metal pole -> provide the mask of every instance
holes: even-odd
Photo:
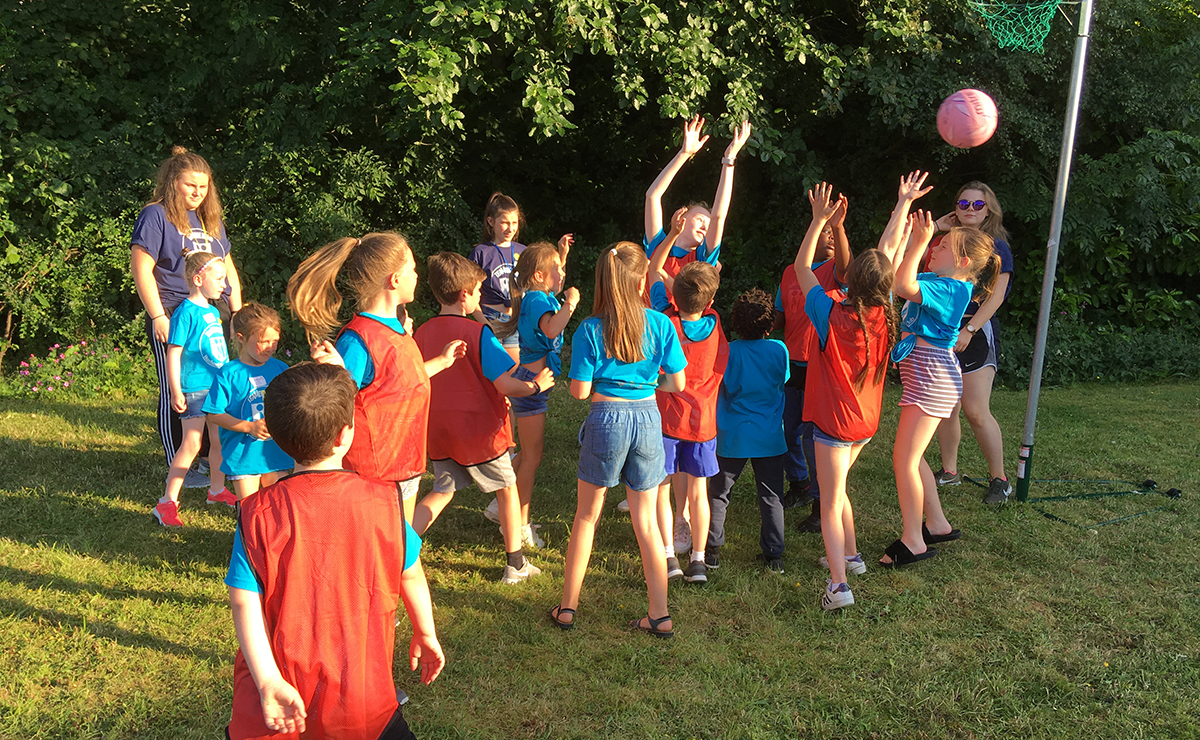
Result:
[[[1036,337],[1032,364],[1024,430],[1018,463],[1017,500],[1024,502],[1028,497],[1036,419],[1043,369],[1060,240],[1072,160],[1084,74],[1084,66],[1089,38],[1093,0],[1082,0],[1080,10],[1079,21],[1062,143],[1047,250]]]

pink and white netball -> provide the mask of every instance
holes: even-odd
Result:
[[[960,148],[970,148],[978,146],[986,142],[996,130],[998,117],[996,105],[989,95],[977,89],[963,89],[946,98],[941,105],[937,117],[937,127],[940,135],[950,145]]]

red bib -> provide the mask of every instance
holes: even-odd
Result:
[[[430,383],[420,351],[410,336],[396,332],[379,321],[357,314],[341,331],[354,331],[366,345],[375,370],[373,381],[358,392],[355,399],[355,434],[351,447],[344,460],[345,466],[367,477],[395,481],[407,480],[424,473],[426,466],[426,442],[430,392]]]
[[[812,333],[804,399],[803,420],[812,422],[826,434],[844,441],[856,441],[873,436],[878,428],[884,382],[875,383],[875,367],[887,351],[887,325],[884,307],[870,307],[865,318],[870,339],[870,363],[862,391],[856,392],[853,384],[867,359],[863,333],[851,305],[840,303],[844,296],[837,290],[827,292],[835,302],[829,318],[829,335],[823,349],[814,328]]]
[[[461,339],[467,346],[467,355],[430,379],[431,399],[428,429],[428,452],[432,460],[452,460],[463,466],[477,465],[497,458],[506,453],[513,443],[507,403],[504,397],[484,375],[482,366],[481,337],[485,325],[463,316],[434,316],[415,331],[414,338],[424,358],[428,360],[440,355],[448,342]]]
[[[305,739],[377,738],[398,708],[392,672],[396,612],[399,604],[404,553],[403,522],[395,483],[364,479],[349,471],[312,471],[288,477],[243,501],[240,508],[241,542],[262,590],[263,617],[270,646],[283,678],[298,690],[307,710]],[[236,654],[232,714],[228,729],[231,740],[297,738],[266,728],[258,692],[241,650]]]
[[[672,255],[668,255],[664,267],[664,271],[673,278],[677,276],[680,270],[685,266],[697,260],[696,253],[696,249],[688,252],[685,256],[678,258]],[[653,283],[648,279],[646,284],[646,288],[642,295],[645,307],[653,309],[650,296],[650,289]],[[663,286],[672,309],[677,308],[671,291],[664,282]]]
[[[788,349],[790,360],[796,362],[809,362],[809,343],[815,335],[815,330],[805,311],[805,294],[799,283],[794,266],[790,266],[785,269],[781,282],[780,291],[785,321],[784,332],[784,341]],[[834,272],[834,260],[830,259],[816,267],[814,273],[823,289],[828,292],[838,288]]]
[[[728,344],[718,316],[710,307],[702,316],[713,316],[716,322],[714,329],[705,340],[694,342],[687,338],[677,311],[672,310],[667,313],[675,327],[687,361],[685,372],[685,389],[676,393],[656,392],[656,398],[662,419],[662,431],[665,436],[692,442],[706,442],[716,437],[716,400],[729,355]]]

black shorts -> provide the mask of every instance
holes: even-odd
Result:
[[[961,352],[955,352],[960,366],[963,375],[991,366],[994,370],[998,369],[998,362],[999,350],[997,326],[996,321],[988,321],[976,331],[966,348]],[[964,317],[962,327],[966,326],[972,317]]]

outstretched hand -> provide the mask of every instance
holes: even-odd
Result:
[[[671,218],[670,227],[668,234],[668,238],[677,237],[681,234],[686,224],[686,217],[689,209],[685,205],[676,210]]]
[[[733,160],[738,154],[750,137],[751,131],[751,126],[749,121],[743,121],[740,125],[735,128],[733,138],[726,150],[725,155],[728,159]]]
[[[456,359],[465,357],[467,350],[467,344],[462,340],[453,340],[444,347],[441,357],[446,361],[448,367],[453,364]]]
[[[919,208],[917,211],[909,216],[907,229],[911,231],[911,237],[910,246],[918,245],[923,246],[927,244],[935,232],[936,228],[930,212]]]
[[[835,229],[842,228],[848,209],[848,200],[844,194],[840,194],[835,205],[835,210],[829,220],[829,226]]]
[[[327,340],[319,340],[313,342],[310,348],[310,356],[313,361],[319,364],[332,364],[345,367],[343,359],[336,349],[333,343]]]
[[[557,243],[560,261],[565,264],[571,247],[574,243],[574,238],[573,233],[568,233],[561,236]]]
[[[709,139],[708,135],[700,136],[706,120],[697,115],[689,121],[685,122],[683,140],[681,148],[681,152],[689,157],[694,155],[700,151]]]
[[[898,198],[901,200],[914,201],[925,195],[933,189],[934,186],[922,187],[929,173],[918,170],[917,169],[905,176],[901,177],[898,192]]]
[[[822,182],[808,191],[808,198],[812,208],[813,220],[822,224],[831,220],[838,207],[839,200],[831,203],[830,199],[832,195],[832,185]]]

